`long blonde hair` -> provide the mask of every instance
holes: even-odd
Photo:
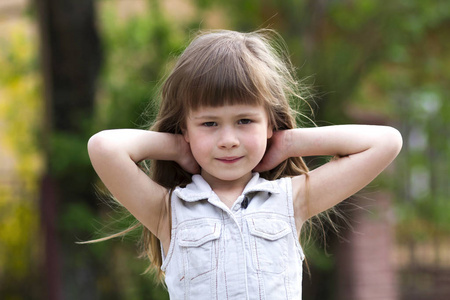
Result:
[[[189,111],[206,106],[219,107],[225,105],[241,104],[262,105],[267,111],[270,123],[274,130],[285,130],[297,127],[297,118],[302,116],[295,107],[306,102],[302,94],[301,84],[294,78],[295,71],[289,59],[284,42],[276,32],[267,29],[249,33],[222,30],[199,33],[192,41],[178,59],[173,69],[163,82],[159,90],[159,111],[150,129],[154,131],[181,134],[185,124],[185,119]],[[184,186],[191,182],[191,174],[182,169],[178,164],[172,161],[155,161],[143,164],[143,168],[153,180],[171,192],[176,186]],[[142,226],[142,255],[148,257],[151,263],[146,272],[154,269],[162,280],[163,274],[160,268],[162,263],[161,246],[157,237],[146,228]],[[308,174],[308,169],[302,158],[294,157],[286,160],[273,169],[259,174],[264,178],[271,180],[289,176]],[[137,224],[110,237],[120,236],[142,225],[138,224]]]

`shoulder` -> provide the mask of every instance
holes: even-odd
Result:
[[[279,211],[281,207],[279,205],[284,206],[285,211],[290,218],[291,224],[298,234],[304,221],[302,218],[303,214],[304,206],[297,195],[301,193],[299,185],[295,182],[299,180],[297,175],[297,177],[282,177],[278,179],[270,181],[266,181],[271,184],[276,188],[277,192],[271,196],[276,206],[274,209],[275,211]],[[283,201],[285,205],[282,205]]]
[[[252,179],[249,183],[248,185],[253,186],[251,187],[256,186],[262,185],[271,186],[275,188],[279,188],[286,189],[288,184],[289,187],[291,185],[292,177],[288,177],[288,176],[275,179],[267,179],[261,176],[260,173],[254,173],[254,175]]]
[[[172,199],[178,199],[190,202],[196,201],[204,199],[208,199],[212,194],[212,190],[208,183],[204,180],[202,176],[197,174],[192,176],[191,182],[184,186],[179,186],[173,189],[172,195]]]
[[[292,177],[283,177],[272,181],[268,181],[273,185],[282,193],[286,193],[288,197],[292,199],[293,193]]]

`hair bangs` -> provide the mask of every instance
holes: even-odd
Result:
[[[244,104],[255,105],[264,105],[264,99],[258,85],[254,79],[258,77],[254,69],[249,65],[248,60],[245,56],[245,49],[242,49],[243,44],[227,43],[226,39],[223,43],[209,45],[208,49],[204,49],[198,52],[204,55],[198,55],[190,63],[190,68],[186,72],[182,79],[183,83],[179,88],[184,87],[182,91],[178,91],[184,96],[183,103],[193,110],[206,106],[215,107],[226,105]]]
[[[233,70],[229,70],[231,67],[223,65],[224,66],[217,66],[209,72],[201,75],[197,78],[193,78],[193,82],[192,86],[191,95],[187,100],[190,101],[189,106],[192,110],[204,106],[216,107],[226,105],[245,104],[258,105],[262,104],[260,94],[256,87],[246,75],[242,76]]]

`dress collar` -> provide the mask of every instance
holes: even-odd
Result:
[[[192,202],[202,200],[209,199],[212,195],[214,193],[210,186],[204,179],[201,175],[196,174],[192,176],[192,182],[185,187],[184,188],[178,187],[173,192],[181,199],[188,202]],[[266,192],[276,194],[280,193],[280,187],[272,181],[269,181],[260,177],[258,173],[253,173],[252,177],[244,189],[242,194],[245,195],[250,193],[261,192]]]

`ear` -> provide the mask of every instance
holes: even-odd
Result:
[[[182,129],[182,134],[186,143],[189,143],[190,141],[188,131],[187,129]]]
[[[270,139],[273,135],[273,129],[271,125],[269,125],[267,131],[267,139]]]

